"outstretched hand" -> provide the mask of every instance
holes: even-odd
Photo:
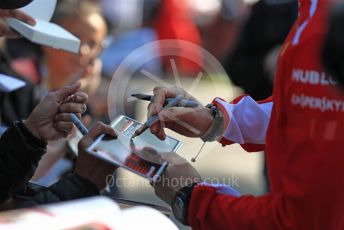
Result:
[[[176,132],[185,136],[192,137],[202,137],[211,126],[214,120],[210,110],[211,109],[205,108],[200,102],[198,107],[194,108],[174,107],[166,109],[162,109],[166,98],[173,98],[178,95],[182,95],[184,99],[191,100],[197,103],[197,100],[189,94],[180,88],[175,88],[156,87],[154,90],[154,99],[152,103],[150,103],[148,110],[148,117],[158,114],[159,116],[159,122],[157,122],[151,126],[151,132],[159,138],[159,139],[163,140],[167,137],[163,128],[168,128]]]
[[[86,105],[88,98],[87,94],[78,91],[80,88],[80,83],[75,83],[75,84],[66,86],[61,89],[54,92],[48,94],[39,104],[30,115],[24,122],[26,126],[34,136],[41,140],[46,141],[50,141],[65,137],[70,134],[74,127],[73,123],[71,122],[71,118],[70,114],[75,113],[79,114],[84,113],[86,109]],[[74,100],[68,102],[68,99],[73,95]]]

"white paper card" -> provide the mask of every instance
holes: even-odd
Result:
[[[16,90],[21,88],[25,86],[27,84],[23,81],[6,75],[0,74],[0,92],[3,92],[8,93]]]
[[[52,17],[56,7],[57,0],[34,0],[28,5],[20,9],[29,15],[37,19],[45,21],[50,21]]]
[[[69,52],[78,53],[80,48],[80,39],[58,25],[49,22],[54,12],[56,5],[56,0],[36,0],[31,3],[25,7],[20,9],[24,11],[29,15],[36,19],[36,26],[31,26],[19,20],[12,18],[7,18],[6,21],[11,28],[32,42],[42,45],[49,46],[57,49],[61,49]]]

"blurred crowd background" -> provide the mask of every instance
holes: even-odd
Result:
[[[32,44],[24,39],[10,40],[0,40],[0,72],[26,80],[28,84],[25,88],[10,94],[1,94],[1,126],[8,126],[12,121],[26,118],[42,96],[71,82],[80,80],[84,91],[89,94],[89,104],[87,113],[83,116],[83,122],[88,126],[98,120],[109,122],[108,94],[115,99],[116,92],[108,92],[111,84],[121,84],[121,82],[111,82],[113,76],[118,67],[128,55],[138,48],[154,41],[157,47],[154,51],[159,50],[159,41],[166,39],[183,40],[199,46],[199,54],[194,61],[185,57],[183,47],[180,47],[179,54],[172,58],[182,81],[194,83],[199,81],[196,91],[200,97],[207,95],[203,100],[210,102],[211,97],[222,96],[229,100],[240,93],[247,93],[257,100],[264,99],[272,95],[275,68],[280,47],[297,17],[297,0],[262,0],[258,1],[229,0],[59,0],[52,22],[60,25],[81,39],[81,47],[79,55]],[[213,156],[208,159],[222,161],[211,164],[220,166],[208,169],[212,176],[224,176],[236,170],[246,173],[242,183],[248,186],[239,188],[242,192],[264,193],[266,185],[263,174],[263,167],[256,165],[263,165],[263,153],[258,156],[244,156],[237,146],[230,150],[211,149]],[[75,158],[75,142],[72,138],[48,144],[48,151],[34,177],[35,180],[50,184],[63,173],[73,168],[73,158]],[[219,91],[215,92],[207,85],[216,84],[216,72],[210,81],[197,79],[204,66],[198,64],[207,62],[203,49],[213,55],[223,65],[226,75],[227,81],[218,83]],[[147,62],[141,60],[144,69],[166,82],[173,81],[174,70],[170,56],[162,56]],[[129,104],[125,114],[141,120],[145,113],[138,103]],[[134,72],[132,76],[138,87],[142,74]],[[207,168],[207,157],[205,156],[198,166]],[[186,148],[190,156],[196,152],[198,147]],[[146,52],[147,58],[154,53]],[[230,152],[234,152],[229,159]]]

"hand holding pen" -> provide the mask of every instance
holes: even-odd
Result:
[[[214,119],[210,110],[202,105],[197,99],[193,97],[181,88],[172,87],[171,88],[158,87],[154,89],[154,97],[152,103],[150,103],[148,111],[148,117],[150,117],[159,114],[159,120],[162,122],[156,122],[150,127],[150,131],[160,139],[163,140],[167,137],[163,128],[168,128],[176,132],[185,136],[192,137],[202,137],[205,133],[211,126],[213,123]],[[197,107],[180,107],[176,106],[168,108],[164,108],[165,100],[177,97],[179,95],[183,95],[182,100],[186,100],[194,102],[197,104]]]
[[[154,123],[158,122],[159,118],[159,114],[157,114],[155,115],[150,117],[134,134],[131,139],[133,139],[138,136],[140,135],[146,130],[151,127]],[[182,95],[178,95],[167,103],[163,108],[164,109],[170,108],[178,105],[181,101],[183,97]]]

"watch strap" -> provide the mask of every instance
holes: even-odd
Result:
[[[214,119],[214,121],[212,125],[206,133],[200,138],[205,142],[212,142],[216,140],[222,133],[224,125],[224,121],[223,117],[220,113],[220,111],[217,107],[212,104],[210,104],[205,107],[209,108]]]
[[[189,224],[188,223],[188,210],[191,197],[194,187],[199,183],[191,183],[193,184],[184,187],[179,190],[176,195],[172,203],[172,210],[174,215],[178,221],[185,225]]]

